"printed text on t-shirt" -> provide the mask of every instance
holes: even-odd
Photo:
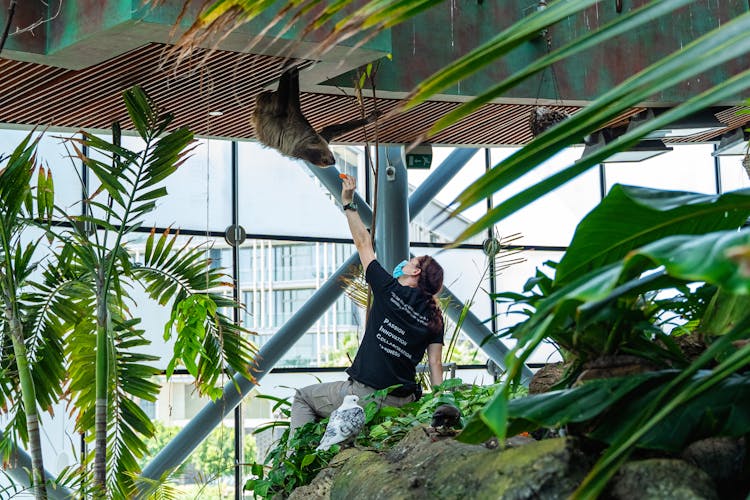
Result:
[[[410,304],[406,304],[396,293],[392,291],[390,299],[391,303],[397,308],[402,310],[420,324],[424,326],[428,325],[427,319],[422,315],[416,312]]]

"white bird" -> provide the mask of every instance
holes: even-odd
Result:
[[[355,439],[363,428],[365,421],[365,414],[363,408],[357,405],[359,398],[355,395],[346,395],[341,406],[332,412],[323,437],[316,451],[327,451],[332,445]]]

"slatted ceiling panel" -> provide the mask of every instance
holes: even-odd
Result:
[[[175,66],[175,58],[167,54],[168,45],[148,44],[97,65],[77,71],[0,58],[0,122],[29,125],[77,128],[109,129],[114,120],[120,120],[124,129],[132,128],[121,100],[122,92],[133,85],[140,85],[164,108],[175,114],[174,126],[187,126],[198,135],[245,139],[254,138],[251,120],[255,96],[278,78],[283,62],[281,58],[217,50],[205,57],[206,51],[197,50],[192,57]],[[436,135],[431,141],[436,144],[475,145],[522,145],[530,141],[529,117],[534,105],[491,104],[483,106],[469,117]],[[410,143],[443,116],[461,104],[453,102],[428,101],[404,113],[381,119],[378,124],[378,141],[390,143]],[[356,97],[342,93],[330,94],[302,93],[301,98],[302,108],[314,128],[359,118],[360,112]],[[735,115],[736,108],[721,112],[719,119],[733,128],[746,122],[749,117]],[[356,130],[336,139],[345,143],[362,143],[365,137],[363,130]],[[386,113],[396,108],[401,101],[378,98],[377,108]],[[609,124],[623,123],[643,109],[637,108],[626,112]],[[546,107],[574,114],[580,107],[551,105]],[[717,137],[721,132],[711,134],[675,142],[703,141]],[[364,101],[366,115],[376,108],[372,97],[366,97]],[[367,139],[374,140],[375,126],[371,125],[366,128]],[[208,111],[223,111],[220,117],[208,117]]]

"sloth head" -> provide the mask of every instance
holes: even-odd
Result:
[[[314,138],[301,144],[300,145],[295,152],[295,156],[303,159],[319,167],[325,168],[335,164],[335,160],[333,155],[328,146],[327,142],[319,136]]]

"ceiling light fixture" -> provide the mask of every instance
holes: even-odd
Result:
[[[214,110],[216,111],[210,111],[209,110],[208,115],[213,117],[222,116],[223,114],[223,112],[219,110]]]
[[[720,141],[716,149],[711,155],[715,157],[720,156],[745,155],[748,147],[748,139],[750,139],[750,134],[739,127],[724,134],[720,137]]]
[[[671,123],[663,128],[655,130],[646,135],[644,139],[680,138],[713,132],[726,129],[727,125],[719,121],[711,110],[705,110],[693,114],[689,116]],[[653,119],[667,110],[658,110],[648,109],[630,119],[628,130],[631,130]]]
[[[600,162],[605,163],[639,162],[662,154],[672,150],[673,148],[666,146],[661,140],[653,139],[645,139],[626,150],[614,153]],[[613,141],[616,137],[611,129],[603,129],[587,137],[584,141],[585,145],[581,159],[589,156]]]

